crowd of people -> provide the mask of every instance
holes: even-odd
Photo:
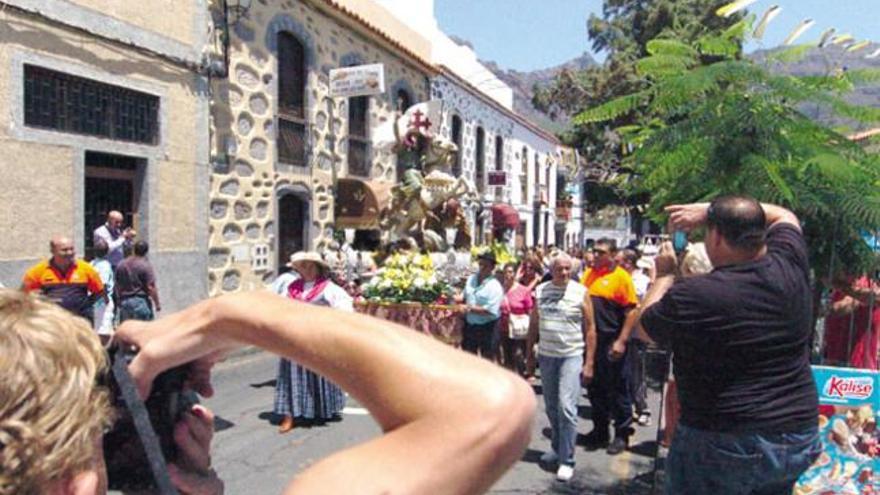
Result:
[[[608,239],[599,239],[582,252],[529,250],[518,263],[499,266],[490,251],[478,256],[478,271],[469,277],[459,298],[464,324],[462,352],[404,327],[354,313],[350,294],[332,280],[330,263],[316,252],[295,253],[290,260],[291,273],[277,279],[272,294],[242,293],[211,299],[153,322],[148,321],[160,307],[146,249],[113,213],[95,233],[98,256],[93,266],[77,259],[70,239],[53,238],[50,258],[27,271],[22,291],[0,290],[0,364],[16,373],[0,385],[0,493],[101,493],[103,471],[97,442],[111,415],[96,378],[107,368],[97,335],[80,317],[85,317],[99,331],[106,317],[95,318],[90,309],[101,299],[110,308],[107,285],[111,283],[119,319],[127,319],[115,332],[117,342],[141,350],[129,367],[143,397],[147,395],[153,378],[161,371],[194,360],[203,371],[233,346],[250,343],[280,355],[275,405],[281,433],[292,430],[300,419],[324,421],[338,416],[348,391],[370,410],[386,434],[320,461],[296,478],[292,486],[305,494],[343,492],[355,478],[364,491],[482,493],[521,455],[529,442],[535,399],[529,384],[538,372],[551,434],[550,448],[540,459],[556,466],[556,479],[568,482],[574,475],[579,402],[584,386],[591,405],[593,428],[586,436],[586,447],[616,455],[627,448],[635,424],[651,424],[645,397],[644,342],[672,350],[679,418],[667,463],[667,493],[789,493],[798,477],[822,450],[817,428],[817,395],[810,368],[813,311],[807,251],[798,219],[788,210],[743,197],[724,196],[707,203],[669,206],[670,227],[687,232],[703,229],[704,245],[692,245],[683,257],[667,241],[649,264],[632,248],[619,249]],[[184,493],[222,493],[222,484],[210,467],[210,412],[196,405],[176,439],[195,458],[171,469],[172,478]],[[873,304],[874,288],[853,282],[844,290],[850,309]],[[206,394],[212,391],[201,373],[189,383]],[[112,253],[129,243],[134,253],[127,258]],[[56,305],[24,292],[38,292]],[[140,282],[143,291],[125,290]]]

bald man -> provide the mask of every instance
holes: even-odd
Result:
[[[121,212],[113,210],[108,213],[106,223],[93,231],[93,243],[96,244],[99,239],[103,240],[108,245],[108,253],[106,258],[110,263],[114,270],[124,258],[124,248],[129,247],[136,233],[133,229],[129,228],[122,229],[124,218]]]
[[[103,283],[97,271],[87,262],[76,259],[73,243],[67,236],[56,236],[50,242],[51,257],[38,263],[27,270],[22,281],[22,290],[29,292],[39,292],[62,307],[75,314],[83,317],[91,322],[93,318],[93,306],[95,301],[100,298],[107,300]]]

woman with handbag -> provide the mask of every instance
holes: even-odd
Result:
[[[518,282],[516,276],[518,267],[516,263],[508,263],[503,267],[502,276],[502,283],[505,295],[501,305],[501,318],[499,327],[500,339],[502,346],[503,366],[523,376],[525,375],[525,367],[529,350],[525,347],[529,326],[529,315],[534,304],[534,300],[530,288]]]

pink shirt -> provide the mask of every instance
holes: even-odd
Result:
[[[524,315],[528,315],[531,311],[534,305],[534,300],[531,292],[529,288],[517,282],[516,282],[506,294],[501,304],[502,324],[506,327],[508,314]]]

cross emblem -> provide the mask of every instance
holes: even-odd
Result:
[[[422,110],[417,110],[413,113],[413,117],[409,123],[409,127],[413,127],[419,131],[424,128],[426,130],[433,126],[429,118],[422,119],[422,115],[426,115],[420,111]]]

